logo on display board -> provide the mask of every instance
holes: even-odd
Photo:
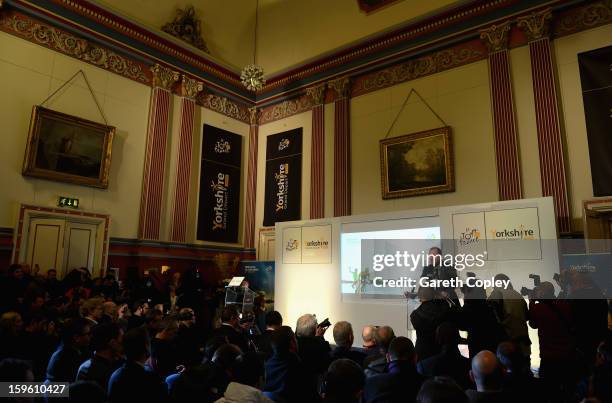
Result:
[[[224,173],[219,172],[217,176],[217,181],[210,182],[215,202],[213,209],[214,213],[212,224],[212,230],[226,229],[227,225],[228,207],[228,193],[230,181],[229,175]]]
[[[305,244],[305,249],[327,249],[329,246],[329,241],[322,239],[318,240],[314,240],[306,241]]]
[[[289,163],[284,163],[279,165],[279,171],[275,175],[275,179],[277,187],[277,191],[276,194],[277,198],[276,205],[276,211],[285,210],[288,208],[288,201],[289,179],[288,175],[289,171]]]
[[[461,232],[459,240],[459,245],[464,246],[472,244],[477,243],[480,241],[481,235],[480,231],[476,228],[469,228],[469,227],[463,232]]]
[[[223,139],[219,139],[215,144],[214,150],[216,153],[223,154],[229,154],[231,149],[230,143],[227,140]]]
[[[490,229],[490,239],[497,240],[536,240],[536,230],[532,228],[527,228],[522,224],[515,228],[499,230],[495,229]]]
[[[290,251],[297,250],[299,246],[298,240],[294,239],[289,239],[285,248],[287,250],[285,251]]]
[[[280,151],[284,150],[289,147],[290,143],[289,139],[285,138],[279,142],[278,149]]]

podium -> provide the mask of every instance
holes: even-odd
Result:
[[[241,286],[243,277],[234,277],[226,288],[225,299],[225,306],[234,305],[238,308],[238,311],[244,315],[253,311],[255,296],[256,298],[256,293],[247,287]],[[236,280],[240,278],[240,281]],[[234,284],[238,283],[238,285]]]

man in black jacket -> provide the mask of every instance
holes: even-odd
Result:
[[[331,354],[332,360],[335,360],[345,358],[353,361],[362,367],[366,354],[360,351],[352,349],[352,347],[354,340],[354,336],[352,327],[350,323],[345,321],[340,321],[335,324],[333,328],[333,335],[336,346]]]
[[[310,314],[304,314],[298,320],[296,326],[296,331],[298,350],[298,354],[309,376],[312,387],[316,389],[318,382],[327,369],[331,361],[331,349],[329,344],[323,337],[327,328],[320,327],[315,316]]]
[[[223,337],[227,338],[228,342],[237,346],[244,352],[249,351],[248,340],[240,326],[240,322],[239,313],[235,305],[229,305],[223,308],[221,316],[221,321],[222,323],[220,327],[214,331],[212,337]]]
[[[80,364],[88,357],[84,357],[82,351],[88,348],[90,341],[90,327],[87,321],[81,318],[67,320],[63,325],[62,334],[62,340],[57,349],[50,358],[47,368],[46,379],[50,382],[72,382],[75,380]]]
[[[367,356],[364,360],[364,370],[366,377],[385,373],[387,369],[387,354],[390,344],[395,337],[393,329],[389,326],[383,326],[376,329],[374,335],[378,349],[378,354],[372,354]]]
[[[111,375],[108,386],[108,395],[110,403],[131,403],[135,401],[140,401],[150,403],[162,403],[168,401],[168,397],[166,384],[156,375],[145,370],[144,365],[150,353],[150,349],[149,338],[146,329],[141,327],[130,330],[126,333],[123,339],[123,345],[127,362]]]
[[[95,382],[105,390],[111,375],[117,369],[119,361],[123,352],[122,344],[123,336],[123,330],[116,324],[110,323],[99,325],[93,329],[92,343],[92,348],[94,352],[93,356],[82,364],[79,368],[76,378],[77,381],[91,381]]]
[[[416,332],[417,339],[416,342],[416,351],[418,360],[423,360],[439,353],[442,349],[437,343],[435,339],[435,332],[438,326],[443,323],[449,321],[454,321],[454,315],[447,299],[439,299],[434,289],[430,287],[420,287],[418,291],[418,296],[422,304],[410,314],[410,320]]]
[[[367,378],[364,391],[364,400],[366,403],[375,402],[403,402],[414,401],[424,379],[417,372],[415,364],[416,358],[414,346],[411,340],[405,337],[395,337],[391,343],[388,350],[388,373],[376,375]]]

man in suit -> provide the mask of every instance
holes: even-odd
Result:
[[[367,378],[364,391],[364,400],[366,403],[375,402],[397,402],[414,401],[424,379],[417,373],[415,364],[416,360],[415,348],[411,340],[405,337],[396,337],[391,342],[387,353],[388,365],[388,373],[375,375]]]
[[[457,271],[451,266],[445,266],[443,260],[442,252],[439,247],[433,246],[428,252],[428,265],[424,267],[421,276],[421,278],[425,277],[430,279],[439,280],[449,280],[457,278]],[[454,287],[445,287],[443,288],[436,288],[436,290],[441,297],[450,299],[459,307],[459,301]]]
[[[238,310],[235,305],[229,305],[223,308],[221,316],[221,321],[222,323],[220,327],[214,331],[212,337],[223,337],[227,338],[228,342],[237,346],[241,349],[242,352],[247,352],[249,349],[249,344],[248,340],[240,326],[240,319]]]
[[[47,368],[46,379],[50,382],[74,382],[80,365],[87,357],[83,355],[83,351],[87,349],[90,343],[91,337],[90,327],[88,321],[82,318],[68,319],[63,325],[62,334],[62,341],[57,349],[50,358]]]
[[[304,314],[298,320],[296,326],[296,332],[298,347],[298,354],[309,376],[312,387],[316,389],[319,381],[322,376],[326,371],[331,361],[331,349],[329,344],[323,337],[327,328],[320,327],[315,316],[310,314]]]
[[[122,343],[123,335],[123,331],[117,324],[111,323],[96,326],[93,330],[92,342],[93,356],[82,364],[79,368],[76,378],[77,381],[91,381],[95,382],[105,390],[111,375],[116,370],[123,351]]]
[[[341,321],[335,324],[333,328],[333,335],[336,346],[331,354],[332,360],[335,360],[344,358],[352,360],[361,367],[363,366],[363,362],[366,356],[363,352],[352,349],[352,347],[354,340],[354,336],[352,326],[349,322]]]
[[[459,332],[456,326],[450,322],[443,322],[436,330],[436,341],[443,348],[441,352],[424,360],[419,361],[417,365],[417,369],[420,374],[426,377],[439,376],[447,376],[455,380],[462,388],[466,389],[470,387],[471,383],[469,377],[470,364],[469,360],[461,355],[458,348],[458,343],[460,339]]]
[[[261,356],[266,360],[271,357],[273,353],[272,348],[271,341],[273,332],[279,329],[282,325],[283,320],[281,314],[276,311],[271,311],[266,314],[265,323],[266,321],[266,329],[258,336],[257,340],[257,344],[258,350]]]
[[[359,403],[361,400],[364,384],[365,377],[361,367],[352,360],[345,358],[341,358],[332,362],[327,371],[322,389],[322,393],[323,403]]]
[[[317,400],[316,388],[309,379],[310,375],[307,371],[297,354],[298,348],[296,338],[291,328],[287,326],[283,326],[274,333],[272,339],[273,356],[265,362],[266,381],[264,391],[267,396],[276,402],[300,402],[309,403]]]
[[[108,395],[110,403],[130,403],[134,401],[140,401],[150,403],[160,403],[168,401],[167,388],[163,380],[153,373],[149,372],[145,369],[144,365],[150,354],[150,344],[147,329],[140,327],[129,331],[124,335],[123,342],[124,351],[126,356],[126,363],[118,369],[111,375],[108,386]]]
[[[440,353],[441,349],[435,339],[435,333],[438,326],[443,323],[454,319],[454,313],[447,300],[439,298],[437,292],[431,287],[420,287],[418,291],[418,295],[421,305],[412,312],[410,318],[412,324],[416,332],[416,350],[419,361]]]
[[[375,375],[385,373],[387,369],[387,358],[386,356],[391,342],[395,337],[393,329],[388,326],[383,326],[376,329],[374,336],[378,350],[378,354],[371,354],[364,359],[364,370],[366,377]]]

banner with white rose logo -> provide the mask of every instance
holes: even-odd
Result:
[[[267,136],[266,160],[265,187],[264,226],[272,226],[277,222],[299,220],[301,216],[301,184],[302,162],[302,128],[299,128]]]
[[[241,180],[242,136],[225,130],[208,125],[204,125],[200,179],[200,190],[198,212],[197,239],[205,241],[229,243],[238,243],[238,235],[240,208]]]

